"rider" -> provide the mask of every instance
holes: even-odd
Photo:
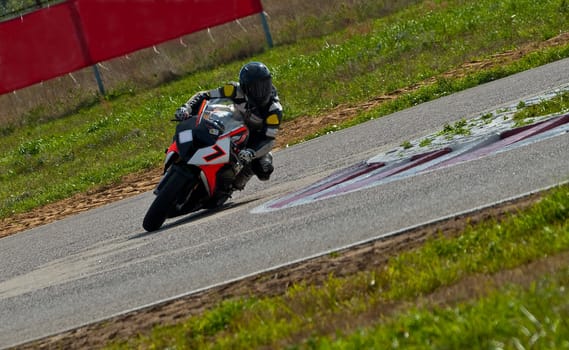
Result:
[[[201,91],[196,93],[184,104],[176,110],[175,117],[179,120],[184,120],[198,113],[203,100],[224,97],[232,99],[238,110],[244,115],[244,121],[250,132],[246,147],[238,155],[245,165],[232,184],[232,188],[242,190],[253,175],[257,176],[260,181],[267,181],[274,169],[272,162],[273,158],[270,152],[274,145],[276,135],[282,119],[283,110],[276,89],[272,83],[272,75],[266,65],[260,62],[251,62],[244,65],[239,72],[239,82],[230,82],[218,88],[207,91]]]

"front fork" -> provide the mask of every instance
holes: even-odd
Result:
[[[165,171],[163,175],[158,184],[154,190],[153,193],[158,196],[163,188],[168,182],[169,178],[173,176],[174,173],[179,173],[184,176],[178,179],[183,179],[189,183],[192,183],[191,188],[184,186],[184,190],[179,192],[176,199],[175,208],[177,212],[183,211],[182,210],[190,200],[195,190],[200,186],[199,181],[195,181],[195,176],[190,169],[185,168],[182,166],[176,166],[174,161]],[[192,211],[200,208],[196,206]]]
[[[167,150],[166,158],[164,162],[164,169],[163,174],[159,182],[153,192],[155,195],[159,195],[158,194],[163,187],[167,180],[170,176],[172,167],[170,166],[179,158],[176,152],[171,151]]]
[[[163,174],[159,182],[153,192],[156,196],[158,194],[165,184],[170,176],[173,170],[173,165],[177,164],[181,159],[177,153],[173,151],[169,151],[166,156]],[[193,177],[193,175],[189,169],[185,169],[182,167],[178,167],[178,171],[185,175],[185,176],[189,178]]]
[[[177,152],[168,149],[166,155],[164,163],[164,169],[163,174],[156,187],[153,191],[154,195],[158,195],[160,191],[171,175],[172,169],[173,169],[172,165],[177,163],[181,159]],[[240,161],[236,155],[238,148],[235,151],[233,166],[233,173],[236,175],[240,173],[244,167],[244,164]],[[206,181],[205,179],[202,181]]]

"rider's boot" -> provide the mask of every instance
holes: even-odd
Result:
[[[266,181],[269,180],[270,176],[274,170],[272,153],[270,152],[265,155],[255,160],[252,164],[252,169],[255,175],[257,175],[258,179],[262,181]]]

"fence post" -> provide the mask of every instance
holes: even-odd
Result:
[[[93,67],[95,77],[100,93],[105,97],[105,91],[100,73],[98,68],[96,62],[94,64],[91,56],[89,46],[88,46],[83,27],[77,7],[76,1],[72,1],[70,5],[70,9],[72,14],[72,19],[74,24],[77,37],[78,37],[81,48],[81,51],[86,62],[93,63],[92,68]]]
[[[260,14],[261,22],[264,30],[267,43],[269,47],[269,48],[273,48],[273,42],[272,38],[268,24],[264,11],[263,10]]]
[[[97,64],[95,64],[91,67],[93,67],[95,77],[99,90],[99,91],[103,97],[106,95],[102,79],[98,68]]]

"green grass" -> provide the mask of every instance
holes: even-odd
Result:
[[[569,349],[569,322],[569,305],[568,301],[569,270],[565,269],[557,273],[545,276],[537,281],[529,288],[511,285],[486,297],[456,306],[438,307],[431,309],[424,309],[413,308],[395,317],[387,319],[378,326],[359,330],[349,335],[334,339],[329,337],[313,340],[314,346],[304,346],[308,348],[331,349],[385,349],[390,348],[413,349]]]
[[[412,306],[418,298],[476,275],[490,275],[564,252],[569,252],[569,186],[565,185],[553,190],[539,202],[525,211],[513,214],[500,222],[488,221],[467,228],[456,237],[439,236],[431,239],[415,250],[405,252],[392,258],[385,267],[361,271],[355,275],[339,278],[332,276],[321,286],[300,283],[290,287],[283,296],[259,298],[255,297],[227,300],[200,315],[192,317],[174,326],[158,326],[149,334],[109,345],[109,348],[246,349],[264,347],[275,348],[339,349],[416,348],[475,349],[498,348],[500,344],[515,349],[518,343],[525,348],[563,348],[569,345],[569,300],[569,270],[563,268],[557,273],[532,283],[529,289],[507,284],[503,290],[486,287],[490,295],[477,299],[445,306],[429,305],[422,308]],[[391,306],[398,306],[395,312],[387,312]]]
[[[565,92],[555,97],[550,100],[542,101],[540,103],[530,106],[523,106],[524,108],[520,111],[514,114],[513,118],[515,122],[516,126],[521,126],[526,125],[532,123],[535,117],[551,114],[560,114],[565,113],[569,111],[569,93]]]
[[[451,139],[456,135],[470,135],[471,133],[467,126],[467,122],[466,119],[462,119],[454,123],[454,125],[446,124],[443,126],[443,130],[442,130],[436,135],[440,136],[444,136],[450,139]]]

